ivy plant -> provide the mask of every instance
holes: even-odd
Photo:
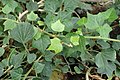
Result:
[[[111,24],[119,18],[117,11],[114,7],[110,7],[104,11],[97,14],[92,14],[91,10],[93,9],[91,4],[96,4],[91,2],[92,3],[76,0],[1,0],[0,3],[0,79],[21,80],[31,79],[32,80],[69,80],[70,75],[83,75],[82,78],[87,80],[92,79],[97,79],[91,74],[95,74],[100,80],[102,77],[97,75],[102,75],[106,77],[106,79],[110,79],[115,76],[120,76],[120,65],[119,61],[120,37],[118,33],[116,40],[109,37],[111,31],[113,31],[114,25],[112,27]],[[79,9],[86,12],[86,16],[81,17],[82,14],[78,14],[74,9]],[[73,77],[73,78],[77,80],[77,77]],[[78,78],[83,80],[80,77]]]

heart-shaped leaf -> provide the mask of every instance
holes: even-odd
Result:
[[[29,62],[30,64],[36,59],[36,55],[34,54],[28,54],[27,57],[28,64]]]
[[[44,68],[45,64],[39,63],[41,62],[35,62],[34,65],[33,69],[34,68],[36,73],[41,73]]]
[[[37,40],[33,40],[32,45],[35,49],[36,48],[42,52],[44,52],[50,43],[50,39],[49,36],[45,35],[42,35],[44,36],[40,36],[42,37]]]
[[[112,29],[108,24],[104,24],[104,25],[100,27],[96,30],[100,35],[102,37],[107,37],[105,38],[109,37],[109,33]]]
[[[56,20],[56,22],[51,24],[51,27],[53,31],[60,32],[64,31],[65,25],[63,25],[60,21],[59,19],[57,22]]]
[[[8,20],[10,19],[7,20],[3,23],[5,27],[4,30],[5,31],[9,29],[12,29],[16,27],[17,26],[15,22],[12,20]]]
[[[36,15],[32,10],[31,13],[27,15],[27,19],[31,21],[35,21],[38,17],[37,13]]]
[[[73,44],[74,45],[76,46],[79,45],[79,36],[77,35],[73,36],[71,36],[70,40]]]
[[[62,51],[63,47],[59,38],[55,38],[51,39],[51,44],[48,49],[49,50],[54,50],[56,54],[57,53],[58,53]]]
[[[115,69],[115,67],[116,67],[114,63],[109,64],[111,63],[107,61],[109,60],[111,61],[115,61],[116,57],[116,53],[114,49],[104,49],[106,50],[102,50],[102,52],[98,53],[95,58],[95,62],[99,69],[98,68],[98,72],[109,75],[110,76]]]

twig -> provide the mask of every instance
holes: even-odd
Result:
[[[9,70],[13,68],[13,65],[12,65],[9,67],[8,68],[4,73],[5,74],[9,71],[11,71]]]
[[[90,80],[89,77],[93,78],[92,79],[100,80],[104,80],[106,79],[102,79],[100,76],[96,75],[91,75],[90,72],[93,68],[94,67],[90,67],[90,69],[89,67],[86,73],[86,80]]]
[[[80,18],[79,14],[75,11],[74,12],[79,19],[80,19]]]
[[[54,35],[50,33],[46,32],[46,31],[39,28],[38,28],[40,31],[50,36],[56,38],[54,37],[59,37],[56,35]]]
[[[70,42],[70,44],[63,42],[61,43],[69,47],[73,47],[73,46]]]
[[[23,16],[25,15],[30,11],[26,10],[24,12],[21,13],[19,13],[19,17],[18,17],[18,20],[21,20]],[[44,0],[40,0],[37,4],[39,4],[39,7],[44,6],[44,4],[42,4],[44,2]],[[38,11],[45,11],[41,9],[38,9]],[[41,4],[41,5],[40,5]]]
[[[93,52],[97,52],[98,53],[100,51],[92,50],[87,49],[87,51]]]
[[[88,69],[86,73],[86,80],[90,80],[89,79],[90,72],[93,67],[92,67],[88,68]]]
[[[96,75],[93,75],[89,74],[90,77],[92,77],[92,79],[100,80],[104,80],[106,79],[102,79],[100,76]]]
[[[39,10],[37,11],[44,12],[44,10],[42,9],[37,9]]]
[[[44,2],[44,0],[40,0],[37,4],[40,4]]]
[[[18,19],[21,20],[22,17],[30,11],[26,10],[22,13],[19,13],[19,15]]]
[[[108,38],[106,38],[98,36],[84,36],[85,38],[90,39],[99,39],[111,41],[118,42],[120,42],[120,40]]]
[[[120,40],[108,38],[97,36],[83,36],[87,39],[99,39],[111,41],[116,42],[120,42]],[[61,37],[58,35],[54,35],[43,30],[39,28],[40,31],[52,37]]]

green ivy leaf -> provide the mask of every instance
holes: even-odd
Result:
[[[10,74],[13,80],[21,80],[22,72],[23,74],[23,69],[21,68],[17,68],[12,70],[11,69]]]
[[[80,26],[84,25],[87,21],[86,17],[82,17],[81,19],[77,21],[77,24]]]
[[[38,57],[34,54],[28,54],[27,56],[27,60],[30,65],[34,60],[36,60],[36,57]]]
[[[37,13],[36,15],[32,10],[27,16],[27,19],[31,21],[35,21],[38,17]]]
[[[52,1],[46,0],[45,3],[45,8],[46,12],[50,12],[54,13],[57,9],[59,6],[60,8],[61,0],[50,0]]]
[[[41,37],[42,34],[40,30],[39,29],[39,28],[34,27],[34,33],[35,31],[34,35],[34,39],[37,40]]]
[[[106,49],[104,50],[103,50],[97,54],[95,58],[95,62],[99,69],[98,71],[104,74],[104,73],[108,75],[111,75],[113,71],[114,70],[116,69],[112,67],[116,67],[115,66],[115,65],[111,63],[110,65],[108,61],[108,60],[113,61],[115,61],[116,57],[116,53],[114,49]],[[112,65],[113,65],[114,66],[112,66]]]
[[[100,58],[104,58],[102,59],[105,60],[115,61],[116,57],[116,53],[114,49],[109,48],[109,49],[102,50],[102,52],[101,52],[95,56],[98,57],[98,58],[96,58],[96,60],[100,60],[98,59]],[[102,64],[97,64],[100,65]],[[99,57],[97,56],[101,56]]]
[[[23,63],[22,62],[24,59],[26,53],[24,52],[20,52],[22,53],[16,54],[18,55],[12,54],[10,60],[10,64],[14,66],[14,68],[16,68],[21,67],[19,66]]]
[[[26,7],[28,11],[37,11],[38,10],[38,6],[37,2],[32,2],[34,1],[30,0],[30,2],[26,4]]]
[[[9,19],[7,20],[2,24],[5,26],[4,31],[11,29],[11,30],[17,26],[17,24],[12,20]]]
[[[15,9],[15,10],[17,13],[21,12],[22,14],[23,8],[19,3],[18,5]]]
[[[100,22],[100,18],[97,17],[100,15],[93,15],[89,13],[87,13],[87,21],[85,25],[88,29],[95,29],[101,26],[102,26],[103,21]],[[93,26],[93,24],[94,24],[94,25]]]
[[[113,41],[112,46],[115,50],[119,50],[120,48],[120,42],[114,42]],[[117,37],[118,41],[120,39],[120,35],[118,35]]]
[[[99,68],[98,67],[98,71],[97,69],[98,73],[106,74],[108,76],[112,76],[113,72],[116,68],[116,65],[115,64],[111,62],[106,62],[108,63],[104,62],[104,66],[103,66]]]
[[[8,66],[9,66],[8,62],[9,64],[8,59],[3,59],[0,63],[0,68],[4,68]]]
[[[0,47],[0,58],[4,53],[5,52],[4,48]]]
[[[105,38],[109,37],[109,34],[112,29],[108,24],[104,24],[104,25],[100,27],[96,30],[100,35],[101,37],[105,37]]]
[[[77,4],[78,6],[80,2],[77,0],[65,0],[64,3],[64,9],[68,11],[69,12],[75,11],[74,10],[77,6]]]
[[[103,40],[99,40],[96,42],[102,46],[102,49],[106,49],[111,47],[110,46],[109,43],[108,43]]]
[[[120,42],[113,42],[112,46],[115,50],[119,50],[120,48]]]
[[[9,14],[10,12],[14,12],[15,8],[19,5],[18,4],[16,1],[11,0],[10,2],[5,5],[2,9],[2,10],[5,14]]]
[[[79,45],[79,36],[77,35],[75,36],[71,36],[70,40],[73,44],[74,45],[76,46]]]
[[[63,47],[59,38],[54,38],[52,39],[51,40],[51,44],[48,49],[49,50],[54,50],[56,54],[57,53],[58,53],[62,51],[63,49]]]
[[[76,24],[76,21],[79,19],[75,17],[71,17],[72,12],[60,11],[59,11],[57,16],[54,18],[57,18],[57,20],[60,19],[60,20],[65,26],[65,30],[63,30],[69,32],[74,28],[74,24]],[[56,21],[56,20],[55,19],[55,21]]]
[[[107,60],[101,55],[104,53],[100,53],[96,55],[95,60],[97,66],[100,67],[105,67],[105,65],[107,62]]]
[[[104,11],[102,16],[106,19],[108,19],[109,22],[113,22],[114,20],[118,18],[118,17],[114,8],[112,8],[108,9],[105,13]]]
[[[45,60],[51,62],[52,62],[52,60],[55,54],[49,51],[47,52],[46,52],[45,56]]]
[[[76,66],[75,65],[74,69],[77,74],[80,74],[81,73],[80,69]]]
[[[118,14],[117,16],[116,11],[114,8],[111,8],[111,13],[108,19],[109,22],[112,22],[118,18]]]
[[[52,24],[59,19],[56,19],[56,16],[50,13],[49,12],[45,19],[45,24],[47,25],[48,29],[52,31],[51,27],[51,23]]]
[[[17,25],[18,26],[14,28],[10,33],[12,38],[21,43],[25,43],[32,39],[34,34],[34,30],[32,25],[28,23],[20,23]]]
[[[115,21],[113,20],[117,19],[117,16],[115,11],[112,7],[110,10],[109,8],[106,12],[102,12],[96,15],[93,15],[89,13],[87,13],[87,23],[84,25],[89,29],[96,29],[101,26],[103,26],[104,21],[107,20],[110,22]],[[106,26],[105,24],[104,26]],[[94,25],[93,26],[93,24],[94,24]]]
[[[83,35],[82,30],[82,28],[77,28],[76,34],[81,35]]]
[[[66,65],[64,65],[61,69],[63,73],[65,73],[69,72],[69,67]]]
[[[0,68],[0,77],[4,74],[3,70],[5,69]]]
[[[60,64],[62,64],[62,60],[61,59],[58,59],[54,60],[54,62],[56,66]]]
[[[45,35],[42,35],[41,38],[37,39],[39,40],[35,40],[32,42],[32,46],[35,48],[36,48],[41,51],[44,52],[50,43],[50,39],[49,36]]]
[[[8,14],[13,10],[11,9],[13,8],[9,7],[9,5],[5,5],[2,9],[3,13]]]
[[[4,5],[9,3],[14,0],[1,0],[1,1]]]
[[[45,64],[39,63],[40,62],[36,62],[32,65],[34,65],[33,69],[34,68],[36,73],[41,73],[44,68]]]
[[[41,74],[43,74],[45,76],[50,77],[53,71],[52,68],[53,70],[53,64],[52,66],[51,62],[45,62],[45,65],[43,70]],[[47,80],[49,80],[48,78]]]
[[[58,16],[57,16],[60,20],[64,22],[64,21],[69,20],[72,18],[71,15],[73,13],[64,11],[59,11],[58,14]]]
[[[53,31],[60,32],[64,31],[65,25],[63,25],[60,21],[59,19],[57,22],[56,20],[56,22],[51,24],[51,27]]]
[[[80,2],[79,5],[80,8],[87,11],[88,10],[93,10],[92,5],[88,3]]]
[[[39,40],[37,39],[41,38],[42,33],[39,31],[38,31],[34,37],[35,40]]]
[[[72,18],[71,20],[65,19],[63,22],[63,23],[65,26],[65,31],[69,32],[74,28],[74,24],[72,22]]]
[[[84,36],[78,36],[80,37],[79,40],[79,44],[81,52],[84,53],[86,49],[85,44],[86,46],[86,40]]]
[[[37,23],[39,26],[43,26],[44,24],[44,22],[42,21],[37,21]]]
[[[117,68],[115,71],[115,75],[118,76],[120,76],[120,69]]]

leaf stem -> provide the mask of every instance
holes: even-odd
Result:
[[[87,39],[99,39],[111,41],[116,42],[120,42],[120,40],[108,38],[97,36],[83,36]],[[40,31],[52,37],[61,37],[58,35],[54,35],[43,30],[39,28]]]
[[[120,42],[120,40],[108,38],[97,36],[83,36],[87,39],[99,39],[111,41],[118,42]],[[59,35],[54,35],[43,30],[39,28],[40,31],[52,37],[59,37]]]
[[[40,31],[52,37],[59,37],[57,35],[53,35],[53,34],[46,32],[46,31],[39,28]]]
[[[84,36],[85,38],[90,39],[99,39],[111,41],[118,42],[120,42],[120,40],[108,38],[97,36]]]
[[[26,46],[24,42],[23,41],[23,45],[27,53],[29,53],[29,51]]]

